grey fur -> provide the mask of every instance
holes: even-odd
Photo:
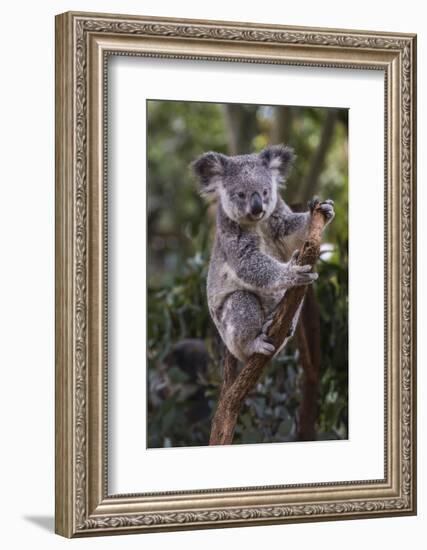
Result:
[[[294,153],[290,148],[279,145],[266,148],[259,154],[242,155],[230,157],[214,152],[205,153],[193,162],[193,168],[200,181],[202,195],[218,197],[216,235],[209,268],[207,284],[208,303],[211,316],[227,348],[238,359],[244,362],[255,352],[270,355],[278,352],[267,338],[267,329],[275,309],[287,289],[294,286],[310,284],[317,278],[317,274],[311,272],[311,266],[300,266],[296,264],[297,250],[301,247],[306,237],[312,209],[319,203],[318,199],[311,200],[309,212],[294,214],[278,193],[278,186],[283,183],[294,161]],[[334,217],[333,201],[325,201],[319,204],[329,221]],[[295,316],[292,329],[283,346],[294,333],[301,307]]]

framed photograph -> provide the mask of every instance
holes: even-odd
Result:
[[[415,420],[416,280],[415,188],[416,36],[409,34],[308,28],[69,12],[56,17],[56,533],[68,537],[406,515],[416,514],[416,424]]]

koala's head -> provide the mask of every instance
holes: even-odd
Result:
[[[268,218],[274,210],[277,200],[277,186],[284,181],[292,165],[294,158],[293,149],[281,145],[268,147],[258,154],[228,156],[214,152],[207,152],[194,161],[192,165],[195,174],[199,177],[202,195],[218,197],[224,211],[229,218],[240,224],[252,224]]]

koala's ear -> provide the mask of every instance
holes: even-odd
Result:
[[[273,145],[275,146],[270,146],[264,149],[259,155],[264,165],[271,170],[276,170],[282,179],[287,177],[296,157],[292,148],[282,145]]]
[[[191,166],[195,174],[200,179],[201,193],[205,195],[211,195],[216,192],[218,183],[220,179],[224,174],[225,169],[228,159],[226,156],[220,153],[212,152],[208,152],[203,154],[194,161]]]

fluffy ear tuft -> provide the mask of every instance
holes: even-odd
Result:
[[[214,152],[207,152],[198,157],[191,165],[192,168],[195,174],[200,180],[201,193],[205,195],[211,195],[215,193],[217,189],[217,185],[219,180],[224,173],[226,165],[228,160],[226,156],[220,153]]]
[[[281,178],[286,178],[291,169],[296,157],[293,149],[290,147],[282,145],[273,145],[275,146],[270,146],[264,149],[259,155],[264,165],[272,170],[277,170],[277,171]]]

